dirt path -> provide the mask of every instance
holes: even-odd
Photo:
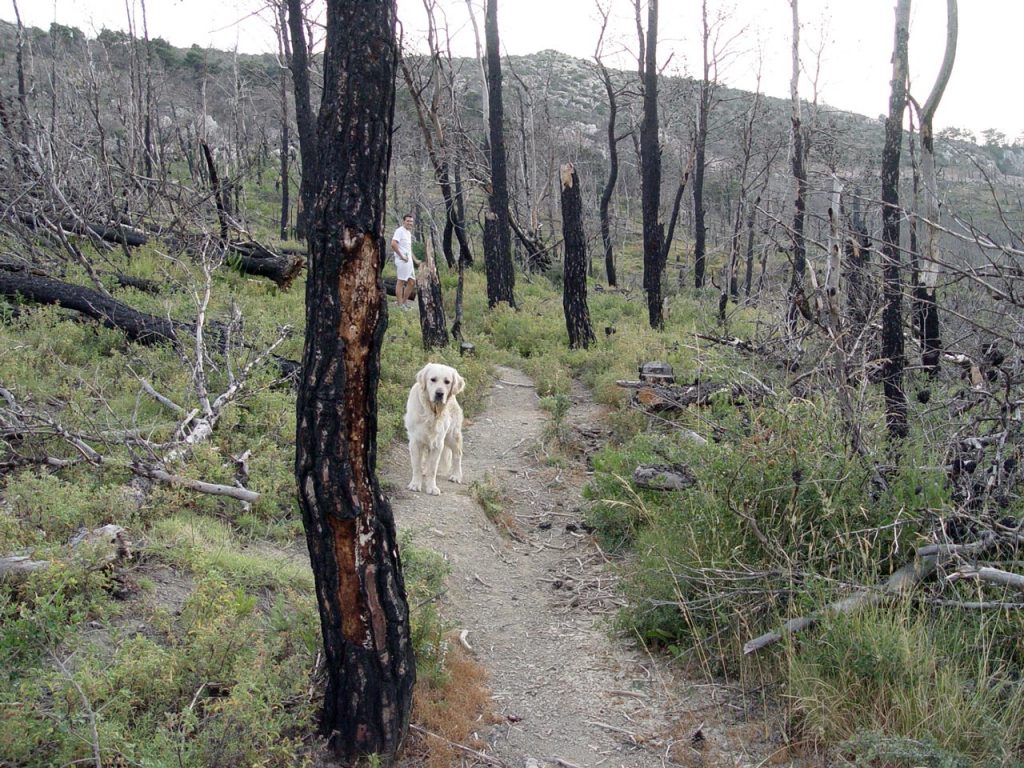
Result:
[[[533,384],[520,372],[500,367],[486,411],[465,429],[465,486],[439,481],[442,493],[438,498],[404,490],[409,469],[406,451],[395,449],[389,455],[385,474],[399,528],[411,529],[417,542],[444,554],[452,566],[445,613],[463,629],[476,657],[488,671],[495,711],[502,721],[487,734],[491,754],[508,765],[535,768],[551,766],[619,766],[632,768],[671,765],[679,753],[675,740],[693,735],[676,718],[685,707],[665,665],[608,636],[607,625],[615,598],[612,581],[599,552],[579,526],[582,517],[580,491],[586,480],[585,467],[545,459],[542,436],[548,416],[539,408]],[[495,484],[513,528],[513,536],[499,532],[470,494],[469,482]],[[578,394],[569,418],[592,424],[599,422],[593,404]]]

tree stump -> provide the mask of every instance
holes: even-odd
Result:
[[[448,345],[449,339],[443,305],[441,289],[437,271],[433,245],[433,231],[425,239],[425,254],[423,263],[416,279],[419,315],[424,349],[442,348]]]
[[[587,265],[586,240],[583,229],[581,196],[578,177],[573,164],[567,163],[560,168],[562,224],[564,243],[563,306],[570,348],[589,347],[595,338],[587,304]]]

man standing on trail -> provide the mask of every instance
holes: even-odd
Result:
[[[412,244],[412,231],[415,220],[413,214],[406,214],[403,218],[403,224],[396,229],[391,242],[397,273],[395,292],[398,308],[404,311],[410,311],[413,307],[410,299],[414,292],[415,274],[414,266],[422,263],[413,255]]]

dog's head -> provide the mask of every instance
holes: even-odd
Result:
[[[429,363],[418,372],[416,379],[418,386],[422,387],[426,398],[433,408],[439,409],[448,403],[453,396],[462,392],[465,386],[465,381],[454,368],[441,364]]]

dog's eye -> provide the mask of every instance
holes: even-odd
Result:
[[[450,382],[450,380],[446,378],[444,381],[445,384],[449,384]]]
[[[438,378],[434,377],[429,380],[432,382],[436,382]]]

